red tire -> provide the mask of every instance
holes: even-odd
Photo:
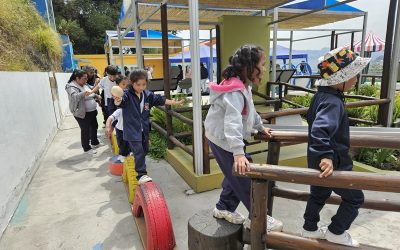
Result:
[[[109,172],[113,175],[121,176],[123,173],[123,163],[119,162],[115,162],[115,156],[109,160]]]
[[[143,215],[145,220],[146,226],[147,237],[146,241],[147,245],[146,250],[172,250],[176,244],[170,217],[167,205],[162,192],[155,182],[148,182],[138,186],[136,189],[134,202],[132,206],[132,211],[134,216],[139,217]]]

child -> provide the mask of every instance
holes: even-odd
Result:
[[[107,120],[106,125],[106,133],[107,137],[111,138],[113,128],[112,123],[117,122],[115,126],[117,142],[119,149],[119,154],[118,159],[120,162],[124,162],[125,158],[129,153],[130,152],[129,147],[129,145],[127,141],[123,140],[123,120],[122,109],[120,108],[112,113]],[[121,76],[116,79],[116,82],[119,87],[124,90],[126,89],[129,83],[129,79],[128,78],[124,76],[124,77]]]
[[[321,170],[320,178],[325,178],[330,176],[334,170],[347,171],[352,171],[353,164],[349,152],[349,123],[347,114],[345,109],[343,92],[352,88],[357,80],[357,76],[369,62],[370,58],[361,58],[349,50],[342,48],[331,51],[319,59],[318,69],[322,78],[318,83],[318,91],[313,98],[307,116],[307,120],[309,125],[308,150],[308,167],[311,168]],[[356,247],[360,245],[350,235],[347,231],[358,214],[358,210],[364,202],[364,196],[362,190],[357,190],[311,186],[310,189],[311,194],[308,200],[304,217],[305,221],[303,227],[302,237],[321,239],[325,239],[331,242],[344,245]],[[325,202],[331,195],[332,191],[341,196],[342,201],[335,216],[331,218],[331,222],[326,233],[316,224],[320,221],[319,213],[325,204]]]
[[[205,132],[208,139],[212,151],[225,177],[222,183],[222,191],[218,202],[213,212],[214,217],[224,219],[234,224],[241,224],[245,221],[245,227],[250,228],[250,219],[245,220],[242,215],[235,211],[241,200],[249,212],[251,211],[250,202],[250,179],[238,177],[232,175],[232,166],[234,166],[235,171],[242,175],[249,170],[249,159],[245,154],[245,145],[243,140],[251,138],[251,132],[255,129],[270,136],[270,129],[263,126],[262,120],[255,109],[252,97],[251,84],[259,85],[265,74],[266,55],[263,49],[257,46],[249,45],[245,45],[238,49],[235,53],[229,60],[229,66],[222,72],[224,79],[220,84],[212,83],[209,84],[210,92],[210,102],[211,106],[208,112],[205,122]],[[281,222],[267,215],[267,231],[281,231],[283,226]]]
[[[115,87],[115,82],[118,72],[118,68],[115,66],[111,65],[107,67],[106,66],[106,71],[107,75],[100,82],[100,87],[103,89],[104,93],[104,101],[105,109],[107,113],[107,117],[113,113],[116,109],[115,104],[114,106],[114,101],[111,94],[111,89],[114,85]]]
[[[122,107],[124,133],[123,134],[123,139],[129,143],[130,148],[134,155],[135,161],[135,169],[138,174],[137,178],[139,185],[152,180],[147,174],[145,161],[145,157],[148,152],[149,140],[150,118],[150,111],[153,106],[157,106],[178,104],[182,104],[183,100],[180,101],[170,100],[160,95],[155,94],[146,89],[149,79],[146,70],[133,70],[130,75],[131,84],[125,92],[124,97],[114,97],[116,105]]]

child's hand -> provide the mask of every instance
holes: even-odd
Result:
[[[247,159],[244,155],[235,155],[234,158],[234,171],[239,173],[240,175],[244,175],[246,171],[250,171],[249,165],[249,161]]]
[[[264,127],[264,128],[262,132],[267,135],[270,137],[268,138],[272,138],[272,132],[271,134],[272,129],[270,128]]]
[[[173,100],[173,104],[176,105],[182,105],[183,104],[185,100],[184,99],[178,100],[180,101]]]
[[[105,133],[106,133],[106,137],[109,139],[111,139],[112,131],[113,131],[112,126],[106,126]]]
[[[122,100],[122,97],[114,96],[113,95],[115,105],[117,105],[117,106],[121,104]]]
[[[333,172],[333,164],[331,159],[323,158],[320,163],[319,166],[320,167],[322,172],[319,176],[320,178],[329,177]]]

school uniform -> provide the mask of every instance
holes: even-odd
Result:
[[[149,148],[150,115],[150,111],[153,106],[160,106],[165,105],[166,98],[160,95],[154,93],[148,90],[144,90],[138,98],[132,87],[129,87],[125,92],[120,105],[118,106],[122,107],[123,123],[123,139],[128,142],[131,150],[135,158],[135,169],[138,174],[137,179],[144,175],[147,175],[145,160],[145,157],[148,152]]]
[[[352,171],[353,165],[351,157],[348,153],[350,148],[349,121],[343,101],[344,97],[342,92],[328,86],[319,86],[318,91],[313,98],[307,116],[309,137],[307,154],[309,168],[320,170],[319,166],[321,159],[325,158],[332,159],[334,170],[345,171]],[[320,221],[319,213],[325,204],[325,202],[331,195],[332,191],[341,196],[342,200],[336,215],[332,217],[332,223],[328,226],[329,231],[337,235],[344,233],[350,226],[358,214],[358,210],[364,202],[364,196],[362,191],[349,189],[311,186],[311,193],[306,208],[304,216],[305,222],[303,228],[308,231],[314,231],[318,229],[317,223]]]
[[[115,124],[116,136],[117,142],[119,149],[119,155],[126,157],[129,153],[130,151],[129,147],[129,143],[123,139],[123,119],[122,110],[123,109],[119,108],[110,115],[112,116],[110,116],[112,120]]]
[[[111,115],[116,109],[115,104],[114,106],[114,101],[112,97],[111,90],[112,87],[116,85],[115,82],[116,81],[111,81],[108,76],[106,76],[99,82],[100,86],[103,90],[104,96],[104,103],[106,111],[109,114],[107,115]]]

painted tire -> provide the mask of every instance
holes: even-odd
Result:
[[[123,181],[125,177],[126,183],[127,183],[128,193],[128,199],[130,203],[133,203],[135,196],[135,191],[137,187],[138,183],[137,179],[136,178],[137,174],[135,170],[135,165],[133,156],[129,156],[125,159],[124,164],[124,169],[125,173],[123,173]]]
[[[119,162],[117,162],[118,160],[118,156],[113,156],[109,161],[109,171],[112,175],[121,176],[123,173],[123,163]]]
[[[176,244],[170,217],[167,205],[162,192],[156,183],[152,182],[148,182],[138,186],[135,194],[135,198],[132,207],[132,212],[135,217],[139,217],[143,215],[145,220],[147,237],[146,241],[147,245],[147,250],[152,250],[156,249],[161,250],[172,250]]]

